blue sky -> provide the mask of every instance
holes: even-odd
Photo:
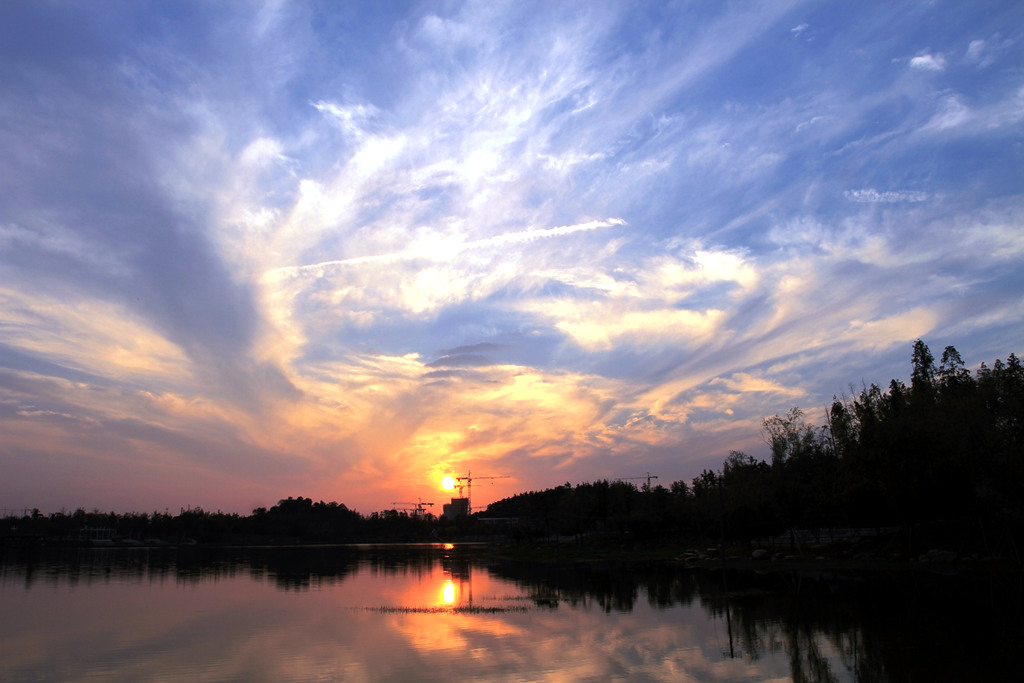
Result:
[[[475,487],[474,504],[563,483],[654,474],[665,484],[717,467],[732,448],[765,457],[759,421],[798,405],[816,422],[833,395],[908,376],[911,343],[955,344],[971,367],[1024,350],[1024,5],[1013,2],[815,2],[659,3],[7,2],[0,8],[0,507],[150,510],[192,505],[243,512],[293,494],[343,502],[365,514],[407,500],[443,500],[442,474],[510,475]]]

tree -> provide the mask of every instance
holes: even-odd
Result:
[[[763,438],[772,451],[771,480],[775,508],[782,522],[789,527],[796,525],[816,526],[834,523],[836,518],[839,478],[838,466],[833,451],[828,444],[828,431],[819,430],[804,420],[804,413],[795,406],[783,416],[777,415],[763,420]]]
[[[725,523],[725,532],[728,537],[746,542],[756,537],[771,535],[780,531],[773,508],[771,485],[771,468],[766,462],[760,461],[742,452],[732,450],[725,460],[721,477]]]
[[[938,378],[941,389],[945,392],[956,392],[974,383],[970,373],[964,366],[964,362],[955,347],[950,345],[945,348],[938,371]]]
[[[912,358],[913,367],[912,374],[912,388],[915,392],[930,391],[934,382],[935,374],[934,358],[928,347],[921,339],[917,339],[914,343],[913,347]]]
[[[762,423],[764,440],[771,449],[773,466],[779,465],[805,454],[817,447],[817,441],[814,427],[805,421],[803,411],[795,406],[782,416],[777,415],[764,419]]]

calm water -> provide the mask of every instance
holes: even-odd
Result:
[[[0,556],[0,681],[538,681],[915,681],[1020,679],[1021,609],[1019,578],[958,579],[920,574],[856,581],[805,573],[748,574],[694,571],[663,564],[590,563],[571,565],[483,562],[463,548],[428,547],[308,548],[221,550],[98,549]]]

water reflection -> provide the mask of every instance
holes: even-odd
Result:
[[[975,680],[982,677],[992,680],[1017,679],[1023,668],[1016,648],[1024,639],[1024,621],[1021,617],[1023,584],[1020,573],[951,577],[918,572],[860,577],[809,571],[771,572],[679,571],[671,565],[606,563],[599,565],[506,565],[493,569],[532,592],[538,605],[556,605],[559,600],[571,606],[597,605],[604,613],[635,612],[645,604],[659,610],[697,604],[721,630],[720,652],[723,659],[758,662],[784,656],[791,681]]]
[[[464,605],[472,608],[473,600],[471,570],[471,564],[469,559],[456,557],[451,554],[454,550],[454,546],[449,543],[446,549],[447,553],[442,560],[443,571],[446,578],[442,591],[443,603],[450,606]]]
[[[484,561],[456,546],[70,550],[62,554],[0,555],[0,597],[5,609],[0,625],[0,680],[309,680],[440,680],[450,677],[496,680],[568,678],[575,680],[746,680],[843,681],[1011,679],[1021,672],[1016,647],[1022,641],[1020,576],[998,575],[953,578],[914,573],[858,581],[818,572],[733,573],[685,570],[673,565],[610,562],[571,564]]]
[[[439,558],[447,558],[454,550],[441,544],[416,545],[310,546],[214,548],[181,547],[165,548],[122,548],[118,549],[74,548],[50,549],[0,555],[0,569],[6,582],[19,575],[27,589],[38,583],[73,585],[131,581],[156,582],[169,580],[186,584],[235,579],[241,572],[255,580],[272,582],[285,590],[306,590],[339,582],[357,571],[364,570],[377,575],[414,575],[428,573]]]

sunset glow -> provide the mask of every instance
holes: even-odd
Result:
[[[936,350],[955,343],[968,367],[1024,351],[1024,188],[1019,142],[1024,134],[1024,3],[921,3],[580,3],[48,2],[0,2],[0,469],[0,509],[177,510],[186,506],[245,513],[293,495],[340,502],[364,514],[466,487],[445,473],[507,474],[472,486],[473,510],[523,491],[653,472],[665,487],[718,467],[732,449],[767,458],[760,420],[798,405],[816,419],[836,393],[906,375],[913,341],[920,336]]]

